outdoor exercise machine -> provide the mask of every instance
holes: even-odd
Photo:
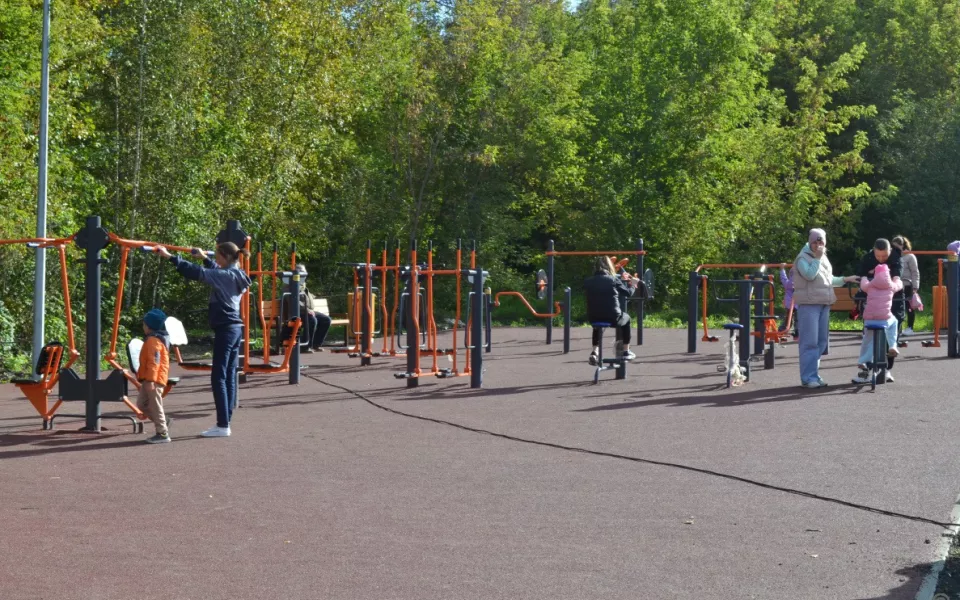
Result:
[[[474,243],[471,253],[470,268],[462,267],[461,242],[457,241],[456,269],[436,269],[432,260],[432,244],[428,250],[426,268],[422,268],[417,259],[417,242],[411,239],[410,252],[410,277],[406,297],[404,318],[407,340],[406,353],[408,370],[394,374],[397,379],[406,379],[408,388],[418,387],[421,376],[432,375],[442,378],[470,375],[471,379],[470,388],[482,388],[483,332],[485,326],[488,332],[487,340],[490,344],[489,327],[490,323],[488,294],[484,287],[489,273],[476,266],[476,247]],[[443,275],[454,276],[456,284],[456,315],[454,320],[452,349],[445,353],[452,357],[452,368],[439,368],[437,358],[443,354],[438,350],[433,305],[433,277]],[[465,364],[463,371],[459,371],[457,333],[461,315],[462,283],[464,277],[471,286],[468,296],[468,311],[467,326],[464,334]],[[421,275],[425,281],[427,347],[422,353],[420,339],[421,333],[420,313],[421,291]],[[431,354],[433,364],[428,370],[422,368],[420,360],[423,353]]]
[[[242,362],[238,371],[238,382],[243,383],[249,373],[290,373],[292,364],[297,363],[296,374],[290,374],[290,384],[299,383],[299,346],[288,342],[282,363],[278,365],[270,363],[268,331],[265,336],[266,351],[263,364],[253,364],[250,360],[250,304],[252,296],[249,287],[243,296],[240,307],[243,323]],[[173,252],[191,253],[193,248],[151,241],[125,239],[113,233],[107,233],[109,241],[120,248],[120,261],[118,285],[110,347],[105,359],[113,368],[123,371],[117,359],[117,345],[123,296],[130,251],[134,249],[149,253],[155,253],[160,245]],[[242,229],[238,220],[228,220],[225,228],[215,236],[215,244],[230,242],[249,252],[252,239]],[[290,272],[263,271],[258,264],[257,270],[252,270],[249,258],[241,255],[238,266],[252,277],[256,277],[262,293],[263,275],[293,279],[294,275]],[[210,371],[213,364],[203,361],[185,361],[180,352],[179,344],[173,344],[173,356],[180,368],[189,371]],[[291,314],[288,323],[292,331],[291,340],[295,340],[301,324],[298,314]],[[294,246],[291,258],[292,271],[295,271],[296,255]],[[207,250],[205,258],[209,262],[216,252]],[[136,385],[135,378],[127,373],[127,380]],[[292,307],[299,311],[299,305]]]
[[[388,244],[384,243],[380,264],[373,264],[371,242],[367,241],[366,262],[340,264],[353,268],[354,288],[348,299],[351,304],[351,332],[354,336],[354,346],[346,350],[352,358],[360,358],[363,366],[371,364],[373,357],[386,356],[394,357],[409,356],[409,335],[406,346],[403,339],[412,322],[408,317],[409,307],[416,294],[418,331],[417,346],[419,354],[429,354],[433,359],[429,372],[441,377],[464,375],[470,372],[469,364],[461,374],[457,349],[458,332],[461,326],[463,254],[462,240],[457,240],[455,255],[455,268],[448,269],[434,263],[433,243],[429,241],[425,262],[402,265],[398,240],[394,264],[387,264]],[[439,348],[434,301],[434,279],[441,276],[453,276],[456,296],[456,309],[452,325],[453,347],[446,349]],[[393,273],[393,309],[387,314],[388,276]],[[439,368],[438,358],[449,355],[453,364],[451,368]],[[374,350],[374,336],[382,331],[383,349],[378,352]],[[469,256],[470,265],[476,265],[476,243],[473,241]],[[374,325],[378,299],[381,316],[381,329],[377,330]],[[491,344],[488,319],[486,342],[488,351]],[[374,286],[378,272],[381,287]],[[465,336],[469,336],[470,319]],[[405,326],[399,324],[397,319],[402,319]]]
[[[49,405],[49,395],[59,381],[64,349],[60,341],[45,343],[30,377],[12,381],[27,398],[43,419],[45,429],[62,402],[58,401],[51,409]],[[80,355],[75,346],[74,331],[66,255],[66,245],[72,242],[75,236],[64,239],[37,238],[13,240],[0,240],[0,246],[23,244],[31,248],[53,248],[57,249],[60,264],[68,343],[68,356],[67,363],[63,368],[70,368]]]
[[[738,270],[755,269],[753,274],[744,277],[753,281],[763,278],[769,285],[757,286],[754,292],[759,293],[768,287],[768,297],[763,299],[769,320],[763,321],[763,327],[757,326],[752,334],[748,331],[736,334],[741,338],[755,338],[755,353],[762,353],[764,344],[783,341],[792,322],[792,309],[789,318],[790,322],[782,335],[778,330],[773,316],[776,300],[776,285],[772,274],[767,274],[766,270],[769,264],[785,264],[783,263],[725,263],[721,264],[702,264],[689,273],[688,286],[688,353],[697,353],[697,335],[698,321],[702,326],[703,333],[699,341],[708,342],[718,342],[720,338],[710,334],[708,323],[709,277],[701,271],[708,269],[734,269]],[[714,283],[727,283],[719,280]],[[731,329],[725,326],[726,331]]]
[[[764,292],[767,287],[773,287],[774,283],[765,275],[759,273],[743,279],[719,280],[714,281],[716,301],[720,303],[737,303],[738,322],[728,323],[723,326],[729,333],[726,365],[717,367],[721,371],[726,371],[727,387],[732,386],[741,375],[745,383],[750,380],[751,369],[750,364],[754,358],[762,355],[765,369],[775,369],[775,348],[779,341],[779,335],[767,335],[770,322],[775,322],[779,317],[769,312],[767,305],[772,302]],[[723,285],[736,285],[737,293],[736,297],[721,297],[717,289]],[[752,357],[750,348],[751,332],[754,328],[762,335],[755,337],[755,351]],[[737,347],[732,347],[735,342]]]
[[[912,251],[913,254],[924,255],[947,256],[938,260],[938,283],[932,290],[933,339],[920,342],[923,347],[941,347],[941,330],[946,329],[947,333],[947,340],[948,358],[960,358],[960,333],[958,333],[958,299],[960,292],[958,285],[960,279],[957,255],[947,251]]]
[[[555,312],[549,313],[540,313],[535,310],[520,291],[501,291],[496,293],[493,298],[493,307],[500,307],[502,297],[517,297],[531,313],[532,317],[548,319],[547,323],[552,323],[552,319],[562,315],[564,324],[563,353],[570,353],[571,303],[572,293],[570,287],[565,287],[563,302],[553,302]],[[548,282],[546,272],[542,268],[536,275],[534,287],[534,295],[539,300],[546,298]]]
[[[32,383],[42,387],[30,389],[31,384],[21,380],[18,385],[41,415],[44,430],[53,429],[58,410],[63,402],[82,401],[86,407],[84,412],[85,426],[79,431],[96,433],[102,431],[101,420],[105,418],[119,418],[131,420],[134,432],[143,432],[142,422],[146,417],[128,398],[128,380],[124,369],[111,363],[113,368],[105,379],[100,379],[100,370],[102,350],[101,333],[101,279],[102,251],[110,242],[109,234],[101,225],[100,216],[90,216],[82,229],[70,238],[62,240],[45,240],[37,243],[47,247],[55,247],[60,251],[62,273],[64,278],[70,357],[66,366],[58,368],[63,348],[57,349],[55,344],[47,344],[44,349],[44,364],[36,369],[43,372],[43,381]],[[72,309],[66,281],[66,264],[63,246],[71,241],[86,252],[85,262],[86,324],[86,376],[80,377],[71,366],[77,357],[72,332]],[[102,402],[122,402],[134,415],[101,414]],[[58,401],[52,408],[46,408],[47,396],[55,384],[59,384]]]
[[[241,266],[257,285],[258,315],[263,336],[263,363],[251,363],[250,310],[253,297],[252,290],[248,287],[241,304],[241,317],[244,323],[243,357],[241,383],[250,374],[272,374],[289,373],[289,384],[299,384],[300,354],[299,333],[303,323],[300,313],[301,274],[297,268],[297,250],[295,242],[291,246],[290,271],[278,270],[278,256],[276,246],[272,258],[272,270],[267,271],[262,268],[262,246],[258,246],[256,269],[251,268],[253,256],[241,258]],[[263,296],[264,276],[272,279],[272,292],[271,309],[279,305],[277,329],[282,339],[285,330],[281,323],[286,323],[287,337],[279,341],[278,348],[284,348],[282,362],[277,364],[270,361],[270,330],[265,320]],[[227,227],[217,235],[217,244],[231,242],[250,252],[251,239],[240,227],[239,221],[227,221]],[[275,302],[279,277],[282,281],[286,290],[279,303]]]
[[[637,305],[635,345],[643,345],[643,324],[645,308],[644,303],[652,298],[653,274],[651,270],[644,270],[644,261],[646,253],[643,239],[637,239],[635,250],[559,251],[555,250],[554,240],[549,240],[546,253],[547,261],[546,270],[544,274],[547,306],[555,306],[554,292],[555,282],[555,259],[559,256],[596,256],[637,257],[637,266],[636,273],[640,274],[641,281],[646,291],[629,299]],[[553,323],[552,318],[546,318],[546,344],[552,344],[552,335]],[[569,319],[565,324],[565,333],[569,327]],[[570,307],[569,299],[565,299],[565,306]]]

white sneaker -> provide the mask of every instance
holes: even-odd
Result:
[[[887,383],[893,383],[896,381],[895,380],[892,375],[889,371],[886,372],[885,381]]]
[[[908,327],[902,331],[902,335],[905,336],[909,336],[914,335],[914,332],[912,328]]]
[[[853,384],[859,385],[870,384],[869,372],[865,376],[863,372],[851,380]]]
[[[229,427],[222,427],[216,426],[211,428],[200,433],[200,436],[205,437],[228,437],[231,435],[231,431]]]

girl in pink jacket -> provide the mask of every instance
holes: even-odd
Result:
[[[894,382],[889,370],[893,367],[894,358],[898,356],[897,339],[898,322],[891,310],[894,294],[904,288],[899,276],[891,278],[889,267],[885,264],[879,264],[875,270],[873,279],[861,278],[860,287],[867,295],[866,305],[863,314],[863,318],[865,327],[858,364],[860,371],[858,378],[854,379],[854,383],[869,383],[866,363],[873,360],[873,332],[865,328],[868,325],[884,325],[888,349],[887,353],[888,361],[887,382]]]

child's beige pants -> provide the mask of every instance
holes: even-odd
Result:
[[[140,390],[137,401],[137,407],[142,411],[146,413],[155,426],[157,435],[163,436],[168,434],[167,426],[164,412],[162,404],[162,388],[156,385],[150,386],[143,385]],[[148,392],[147,387],[152,388]]]

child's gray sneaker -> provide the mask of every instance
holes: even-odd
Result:
[[[157,434],[145,440],[147,443],[154,444],[167,443],[171,442],[169,435],[161,435]]]

